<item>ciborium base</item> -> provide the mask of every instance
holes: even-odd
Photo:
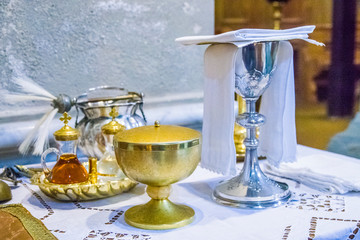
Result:
[[[142,205],[138,205],[133,207],[129,209],[125,212],[125,221],[130,225],[138,228],[156,230],[170,229],[182,227],[191,223],[194,219],[195,213],[193,209],[187,206],[183,205],[173,204],[170,200],[166,199],[159,200],[153,199],[147,203]]]
[[[220,183],[215,189],[213,193],[213,199],[217,202],[223,205],[241,208],[259,209],[263,208],[276,207],[283,204],[287,202],[291,195],[288,185],[285,183],[275,181],[268,178],[264,175],[258,179],[256,179],[260,181],[243,181],[243,180],[241,175]]]

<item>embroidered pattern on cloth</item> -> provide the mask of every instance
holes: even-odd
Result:
[[[163,239],[161,236],[155,235],[151,232],[121,228],[125,221],[122,218],[127,205],[118,203],[116,198],[107,202],[103,199],[98,202],[68,202],[64,203],[51,200],[34,186],[24,181],[16,190],[22,189],[23,193],[17,196],[27,196],[23,202],[27,208],[49,228],[50,232],[60,239],[115,240],[150,240],[156,238]],[[282,214],[289,213],[289,217],[285,220],[279,220],[276,231],[278,239],[284,240],[297,239],[297,237],[301,237],[305,239],[335,239],[326,237],[333,236],[328,234],[335,234],[340,237],[339,239],[360,239],[360,220],[353,214],[352,209],[357,207],[356,199],[346,197],[348,196],[304,193],[306,191],[295,187],[296,192],[293,192],[294,199],[278,210]],[[87,227],[76,233],[76,238],[72,238],[74,233],[68,225],[53,224],[61,213],[70,219],[71,224],[77,221],[73,216],[79,215],[79,220],[89,219],[92,221],[87,223]]]
[[[61,233],[66,233],[66,231],[61,230],[57,229],[55,230],[49,230],[50,232]]]
[[[151,238],[151,236],[150,235],[142,234],[136,234],[118,233],[100,230],[94,231],[96,230],[92,230],[88,235],[88,236],[83,239],[86,240],[150,240]]]
[[[48,212],[48,214],[41,218],[39,219],[42,220],[43,220],[49,217],[54,214],[54,210],[50,207],[42,197],[28,186],[26,183],[22,183],[22,184],[26,189],[30,191],[33,196],[41,203]]]
[[[326,212],[345,212],[345,201],[343,196],[333,195],[307,194],[309,193],[297,193],[293,192],[294,197],[291,201],[287,203],[286,207],[291,208],[303,210],[323,211]]]
[[[99,239],[106,240],[104,239],[121,240],[135,239],[138,240],[148,240],[152,238],[148,235],[140,235],[136,234],[118,233],[106,232],[101,230],[95,231],[93,229],[85,239]],[[118,219],[118,218],[124,214],[125,211],[106,208],[88,207],[84,207],[81,203],[77,202],[72,202],[78,209],[87,210],[97,211],[102,212],[110,212],[115,214],[109,221],[104,224],[109,225],[115,223]],[[25,183],[21,183],[40,203],[48,212],[45,216],[40,218],[39,220],[44,220],[54,214],[54,211],[49,204],[47,204],[45,200]],[[66,233],[66,231],[59,229],[54,230],[49,230],[50,232],[59,233]],[[108,236],[110,234],[115,234],[115,237],[108,237],[104,238],[104,236]],[[97,237],[100,236],[100,238]]]
[[[311,240],[315,238],[316,236],[316,231],[319,221],[331,221],[335,223],[335,224],[341,222],[350,222],[357,223],[352,232],[345,238],[343,239],[349,240],[354,239],[357,234],[358,234],[360,226],[360,220],[348,219],[337,218],[319,217],[312,217],[308,236],[308,240]]]
[[[291,231],[291,227],[293,226],[290,225],[288,226],[284,229],[284,233],[282,239],[283,240],[287,240],[290,232]]]
[[[117,214],[114,216],[107,222],[104,224],[110,225],[108,224],[113,224],[122,214],[123,216],[124,211],[121,210],[107,209],[96,208],[84,207],[78,202],[73,202],[79,209],[83,209],[99,211],[109,211],[114,212]]]

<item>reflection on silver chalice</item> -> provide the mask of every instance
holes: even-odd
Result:
[[[246,102],[246,112],[240,115],[236,118],[236,122],[245,128],[247,132],[247,136],[244,142],[246,149],[245,158],[243,168],[238,176],[234,177],[219,184],[215,189],[213,193],[213,197],[218,203],[231,206],[243,208],[261,208],[274,207],[284,203],[288,200],[291,194],[287,184],[275,181],[268,178],[259,167],[257,150],[258,146],[258,141],[256,137],[256,128],[265,123],[265,117],[255,111],[255,104],[259,97],[262,95],[269,85],[276,66],[279,45],[279,41],[270,41],[251,44],[240,49],[237,55],[236,63],[235,90]]]

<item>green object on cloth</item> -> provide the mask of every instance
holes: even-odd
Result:
[[[336,153],[345,155],[356,158],[360,158],[360,112],[359,112],[350,123],[347,129],[344,131],[336,135],[331,139],[327,148],[328,151],[334,152]]]
[[[12,196],[10,187],[3,181],[0,180],[0,202],[8,201],[11,200]]]
[[[6,205],[0,205],[0,239],[26,239],[41,240],[45,239],[48,240],[57,239],[45,226],[40,220],[31,215],[29,211],[20,204],[8,204]]]

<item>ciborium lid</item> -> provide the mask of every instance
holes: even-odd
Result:
[[[71,120],[71,116],[66,112],[64,112],[62,117],[59,119],[64,122],[64,126],[53,134],[56,140],[61,141],[70,141],[77,140],[80,134],[78,130],[73,128],[69,126],[68,125],[69,120]]]
[[[169,125],[160,125],[159,121],[156,121],[154,125],[140,127],[127,130],[115,135],[114,142],[117,142],[117,146],[122,149],[133,150],[156,151],[162,151],[182,149],[189,148],[200,144],[200,140],[201,136],[200,132],[189,128],[179,126]]]

